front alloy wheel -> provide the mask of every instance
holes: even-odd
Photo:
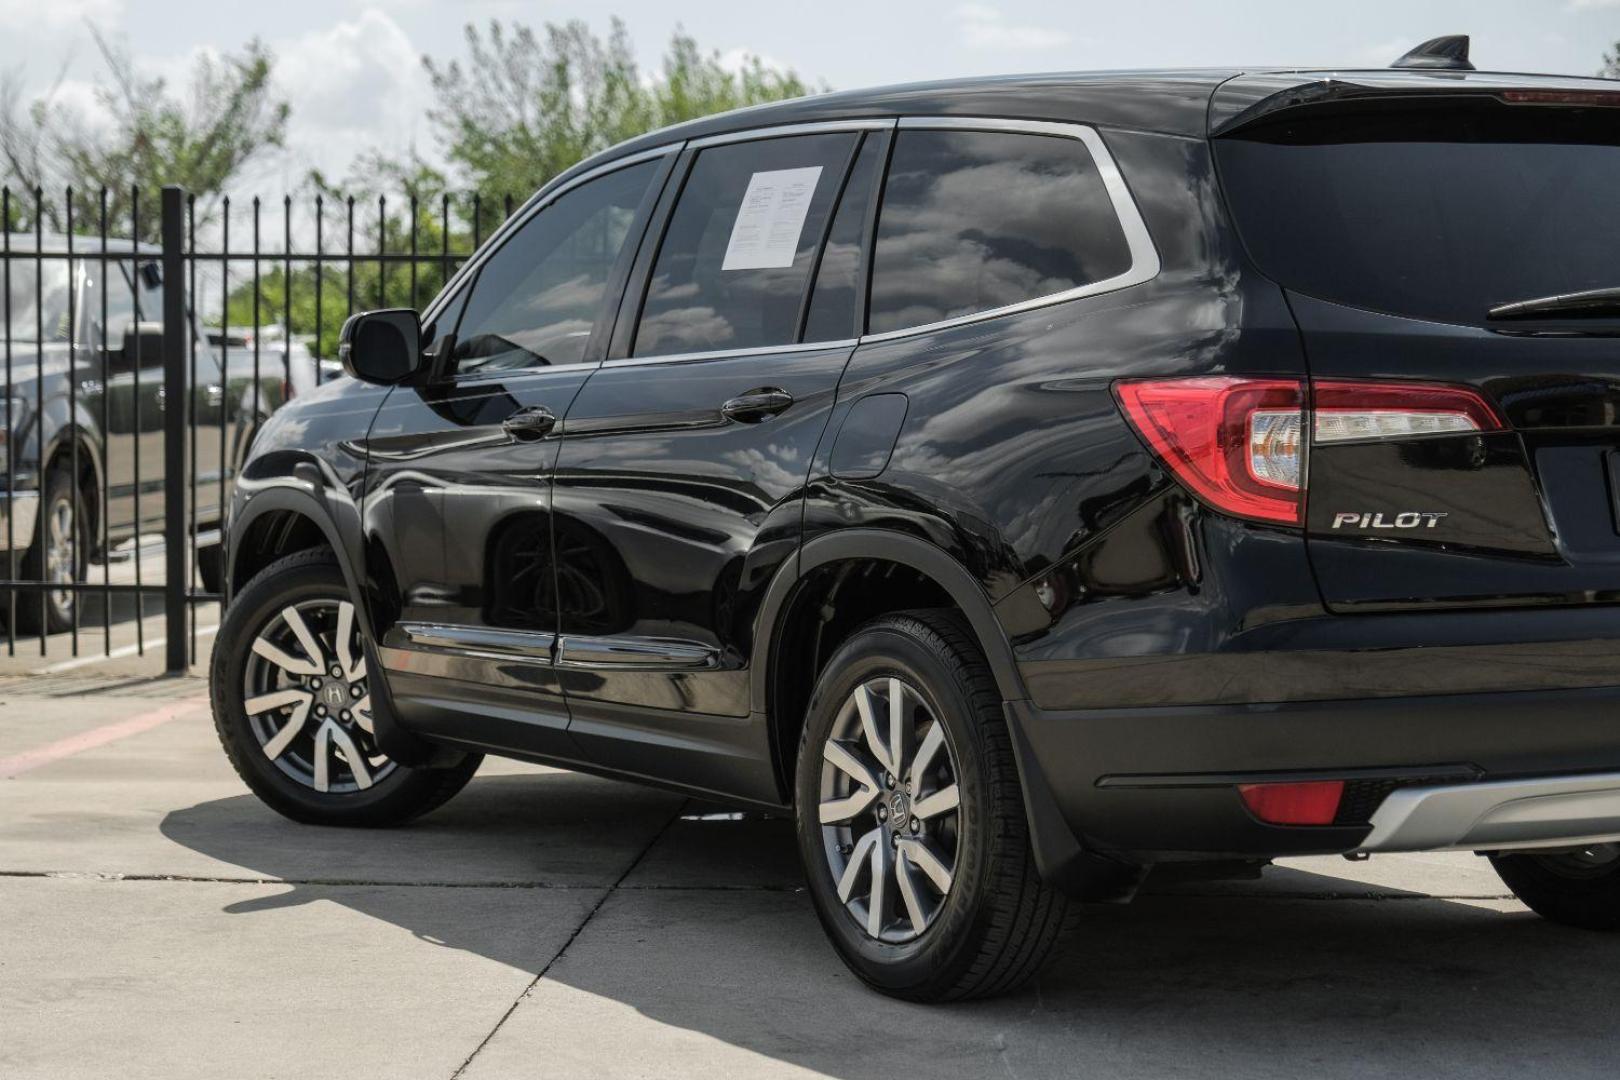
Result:
[[[374,674],[368,668],[359,613],[330,550],[312,549],[295,553],[265,568],[237,595],[227,609],[213,653],[210,685],[216,728],[228,757],[245,783],[266,805],[295,820],[315,824],[374,826],[397,824],[439,806],[468,782],[482,760],[479,754],[463,754],[446,767],[410,768],[391,759],[378,745]]]
[[[348,600],[317,599],[282,608],[254,638],[244,672],[243,709],[265,756],[287,775],[320,793],[366,790],[392,772],[396,765],[377,749],[364,654],[360,644],[354,605]]]

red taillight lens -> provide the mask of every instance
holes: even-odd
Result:
[[[1335,820],[1343,793],[1344,781],[1336,780],[1284,783],[1243,784],[1238,786],[1239,793],[1249,811],[1260,820],[1271,824],[1290,825],[1330,825]]]
[[[1128,380],[1115,383],[1115,392],[1127,419],[1176,478],[1216,510],[1242,518],[1292,526],[1302,523],[1306,468],[1304,383],[1299,380],[1199,377],[1161,380]],[[1312,442],[1319,445],[1506,430],[1507,422],[1493,403],[1471,388],[1448,385],[1319,380],[1311,385]]]
[[[1178,479],[1215,508],[1238,517],[1297,526],[1302,522],[1303,428],[1303,393],[1300,381],[1212,377],[1184,379],[1125,381],[1116,384],[1116,393],[1126,417]]]

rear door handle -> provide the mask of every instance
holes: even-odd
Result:
[[[781,389],[768,387],[751,390],[727,401],[720,408],[721,415],[729,420],[748,423],[757,423],[771,418],[785,411],[794,403],[794,398],[787,392]]]
[[[548,409],[543,406],[534,406],[521,409],[507,417],[502,424],[504,430],[515,439],[522,441],[530,441],[542,438],[555,428],[557,421],[555,415]]]

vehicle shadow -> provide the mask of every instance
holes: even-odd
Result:
[[[286,892],[224,909],[243,917],[278,907],[328,899],[405,929],[421,939],[538,973],[525,920],[473,919],[436,884],[598,890],[624,878],[486,1050],[499,1067],[504,1043],[525,1053],[579,1043],[581,1054],[612,1054],[625,1035],[608,1024],[558,1027],[548,996],[580,991],[745,1051],[837,1077],[1163,1075],[1174,1072],[1227,1076],[1508,1075],[1535,1064],[1564,1076],[1611,1075],[1620,1041],[1612,1023],[1620,938],[1564,930],[1500,901],[1444,901],[1381,888],[1379,898],[1345,899],[1368,888],[1324,875],[1285,869],[1282,891],[1265,882],[1188,887],[1144,896],[1129,906],[1087,908],[1078,940],[1037,984],[1016,995],[969,1005],[930,1008],[892,1001],[863,988],[833,956],[802,889],[788,821],[703,808],[670,795],[575,774],[549,773],[482,778],[448,806],[411,827],[386,832],[303,828],[283,821],[244,794],[168,813],[160,828],[173,841],[260,877],[288,883]]]

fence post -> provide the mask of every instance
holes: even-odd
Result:
[[[164,602],[166,631],[165,668],[168,674],[184,674],[188,666],[187,604],[190,583],[187,563],[186,502],[191,490],[185,471],[186,426],[191,403],[186,370],[186,356],[192,328],[188,325],[184,264],[184,190],[177,186],[164,186],[161,198],[161,252],[164,287],[163,318],[164,418],[164,530],[165,570]]]

